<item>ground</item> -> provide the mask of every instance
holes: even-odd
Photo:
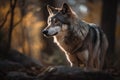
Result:
[[[120,74],[115,72],[115,73],[103,71],[99,72],[87,71],[85,71],[79,68],[72,68],[68,66],[53,66],[45,67],[39,63],[26,56],[15,51],[11,51],[15,53],[8,53],[11,55],[9,55],[4,59],[0,60],[0,80],[120,80]]]

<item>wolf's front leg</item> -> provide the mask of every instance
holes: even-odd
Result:
[[[79,63],[77,58],[75,54],[74,56],[72,53],[72,55],[68,53],[66,55],[67,59],[69,62],[71,67],[79,67]]]

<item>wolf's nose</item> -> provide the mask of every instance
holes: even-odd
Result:
[[[49,32],[47,30],[43,30],[42,32],[43,34],[47,34]]]

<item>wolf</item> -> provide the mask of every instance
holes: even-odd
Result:
[[[101,29],[101,28],[97,26],[98,25],[92,23],[88,23],[80,19],[77,15],[67,3],[64,3],[61,8],[57,8],[47,5],[47,8],[49,13],[48,22],[47,20],[48,25],[42,32],[45,36],[49,37],[53,37],[54,38],[54,42],[64,51],[67,59],[72,67],[81,67],[85,69],[86,70],[102,70],[103,65],[105,56],[108,46],[108,41],[105,34],[104,33]]]

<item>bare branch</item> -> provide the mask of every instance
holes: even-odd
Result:
[[[8,10],[4,18],[4,19],[0,25],[0,31],[4,26],[4,25],[7,20],[8,16],[10,12],[10,10]]]
[[[16,27],[23,19],[22,17],[15,25],[14,23],[14,27]]]
[[[15,8],[17,1],[18,0],[10,0],[10,6],[12,9]]]

